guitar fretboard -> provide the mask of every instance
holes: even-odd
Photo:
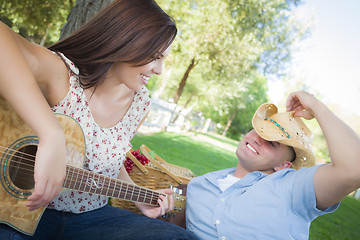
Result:
[[[159,205],[157,201],[161,193],[148,189],[139,186],[134,184],[130,183],[117,179],[108,177],[101,174],[96,173],[83,169],[67,165],[66,170],[66,178],[64,182],[63,187],[84,192],[91,193],[130,201],[143,203],[156,206]]]

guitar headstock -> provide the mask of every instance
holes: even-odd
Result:
[[[168,188],[170,188],[174,191],[172,195],[174,200],[174,210],[158,218],[160,219],[170,223],[172,223],[182,227],[185,228],[186,223],[185,220],[185,216],[186,196],[186,190],[187,186],[186,184],[182,184],[176,187],[171,186]]]
[[[174,192],[173,193],[172,195],[174,200],[174,211],[173,209],[172,213],[176,213],[181,212],[185,210],[186,202],[186,197],[181,193],[183,192],[182,189],[176,188],[172,188]]]

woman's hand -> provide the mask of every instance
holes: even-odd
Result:
[[[136,203],[135,204],[137,208],[141,211],[143,215],[148,216],[146,217],[156,218],[169,212],[173,210],[174,206],[174,200],[172,196],[173,190],[169,189],[164,189],[162,190],[158,190],[158,192],[161,192],[166,194],[169,196],[164,196],[160,195],[160,197],[158,200],[159,206],[157,207],[151,206],[146,204]]]
[[[66,154],[65,137],[63,133],[61,134],[57,133],[51,138],[39,139],[39,143],[35,161],[34,176],[35,186],[34,190],[32,194],[27,200],[26,205],[29,209],[31,211],[41,207],[45,206],[55,198],[59,193],[62,188],[63,184],[66,174]]]

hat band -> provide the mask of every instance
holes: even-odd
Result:
[[[284,128],[278,123],[274,120],[268,117],[264,117],[266,118],[263,120],[269,121],[279,128],[285,135],[286,133],[287,138],[290,138],[290,136],[288,132],[286,132]]]

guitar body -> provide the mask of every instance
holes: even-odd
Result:
[[[28,235],[33,235],[44,211],[45,207],[40,208],[33,211],[29,211],[25,204],[27,199],[31,194],[34,188],[34,173],[35,157],[39,141],[32,129],[22,120],[5,100],[0,97],[0,206],[0,223],[4,223],[21,232]],[[167,196],[166,194],[114,178],[106,176],[83,169],[85,153],[85,143],[84,134],[80,125],[72,118],[66,115],[60,114],[55,114],[65,134],[67,151],[66,156],[66,177],[63,185],[63,189],[71,189],[78,191],[96,194],[154,206],[158,206],[158,200],[160,195]],[[173,193],[174,201],[174,210],[164,218],[161,219],[178,225],[184,227],[184,212],[186,201],[184,195],[177,193]]]
[[[31,195],[34,187],[34,181],[33,176],[35,156],[38,144],[38,139],[35,134],[15,112],[4,99],[0,97],[0,176],[0,222],[8,225],[26,234],[33,235],[40,219],[44,211],[45,207],[31,211],[25,206],[27,197]],[[67,154],[67,164],[77,167],[82,167],[85,155],[85,144],[83,131],[78,123],[73,119],[65,115],[60,114],[56,114],[60,123],[64,130],[66,138]]]

